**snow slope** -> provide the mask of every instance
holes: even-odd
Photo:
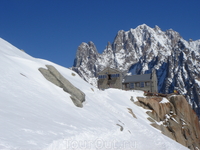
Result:
[[[71,149],[135,149],[139,150],[148,149],[182,149],[188,149],[167,137],[151,126],[144,109],[137,106],[130,100],[131,96],[136,100],[136,96],[143,96],[143,92],[139,91],[135,91],[129,92],[120,90],[112,89],[101,91],[84,81],[73,71],[45,60],[34,58],[23,52],[2,39],[0,39],[0,96],[0,149],[10,150],[17,149],[23,150],[42,149],[48,150]],[[38,70],[38,68],[43,67],[48,64],[57,68],[62,75],[86,94],[86,100],[83,108],[79,108],[74,105],[69,94],[65,92],[60,88],[46,80]],[[137,119],[132,116],[127,108],[132,109],[133,113],[136,115]],[[72,72],[76,74],[74,77]]]

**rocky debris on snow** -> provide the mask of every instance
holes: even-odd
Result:
[[[85,95],[81,90],[77,88],[73,85],[65,78],[60,74],[60,73],[54,66],[50,65],[46,65],[47,69],[43,68],[39,68],[39,70],[42,74],[47,80],[63,89],[63,90],[71,95],[70,97],[75,105],[78,107],[83,107],[83,104],[82,104],[85,100]]]
[[[133,103],[134,101],[134,99],[132,95],[130,99]]]
[[[151,125],[156,128],[162,131],[163,134],[175,140],[181,144],[191,149],[192,150],[200,149],[200,124],[198,118],[196,114],[192,109],[186,100],[184,96],[180,95],[172,95],[167,98],[164,98],[156,96],[147,96],[146,98],[142,97],[138,97],[138,101],[135,102],[137,105],[149,110],[147,113],[150,117],[148,118],[152,123]]]
[[[127,108],[129,113],[135,118],[137,119],[136,115],[134,114],[131,108]]]
[[[118,124],[115,124],[120,127],[120,131],[123,131],[123,126]]]

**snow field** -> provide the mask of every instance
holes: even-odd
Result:
[[[156,129],[152,127],[147,119],[147,115],[145,110],[135,105],[130,99],[132,95],[135,102],[137,96],[143,96],[143,91],[125,91],[114,89],[110,89],[101,91],[81,79],[75,72],[46,60],[38,59],[32,57],[21,51],[4,40],[0,39],[0,79],[0,134],[0,149],[6,150],[21,149],[19,150],[38,149],[52,150],[75,149],[135,149],[139,150],[148,149],[186,149],[186,148],[165,136]],[[58,87],[46,80],[38,70],[38,68],[43,67],[48,64],[56,67],[60,73],[74,85],[86,94],[86,100],[82,109],[75,106],[70,98],[70,95]],[[131,109],[137,118],[135,118],[129,113],[128,108]],[[73,72],[76,76],[72,75]]]

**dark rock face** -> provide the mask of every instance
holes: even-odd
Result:
[[[97,70],[95,63],[97,60],[99,56],[99,55],[93,42],[89,42],[88,44],[84,43],[83,43],[79,46],[77,51],[75,60],[74,61],[73,70],[77,72],[81,77],[87,81],[88,81],[90,76],[91,76],[91,72],[93,73],[92,77],[96,76]],[[90,70],[89,72],[87,71]]]
[[[172,95],[168,97],[168,101],[163,102],[163,98],[161,97],[148,97],[144,98],[142,97],[138,97],[138,101],[134,103],[146,109],[147,109],[151,110],[146,112],[150,116],[149,121],[150,119],[152,123],[151,125],[158,129],[162,131],[163,134],[175,140],[181,144],[193,150],[199,149],[200,147],[200,124],[198,120],[198,116],[196,114],[192,109],[186,100],[182,95]],[[159,122],[159,124],[156,123]]]
[[[46,65],[47,69],[43,68],[39,68],[39,70],[46,79],[56,85],[62,88],[63,90],[71,95],[71,98],[74,104],[78,107],[83,107],[83,104],[82,104],[85,100],[85,95],[81,90],[77,88],[73,85],[65,78],[60,74],[56,68],[50,65]]]
[[[124,31],[122,30],[118,32],[112,44],[109,41],[106,47],[102,54],[98,53],[96,48],[92,42],[86,43],[82,43],[78,48],[76,58],[72,69],[75,71],[84,79],[95,86],[96,86],[97,82],[97,73],[107,67],[111,67],[115,69],[121,70],[125,74],[138,74],[151,73],[155,68],[158,79],[158,87],[159,93],[172,93],[176,89],[182,94],[187,96],[186,99],[200,117],[200,95],[199,97],[200,89],[200,40],[194,41],[186,41],[175,31],[171,29],[164,32],[157,25],[155,28],[151,28],[144,24],[134,29],[130,29],[129,31]]]

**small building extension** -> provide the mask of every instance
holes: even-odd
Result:
[[[125,76],[122,83],[122,86],[124,90],[141,90],[151,92],[158,92],[157,81],[157,77],[155,71],[154,71],[150,74],[134,75],[129,76]]]
[[[121,72],[116,69],[113,69],[108,67],[106,68],[102,71],[98,73],[98,88],[101,89],[113,88],[122,89],[122,76]]]

